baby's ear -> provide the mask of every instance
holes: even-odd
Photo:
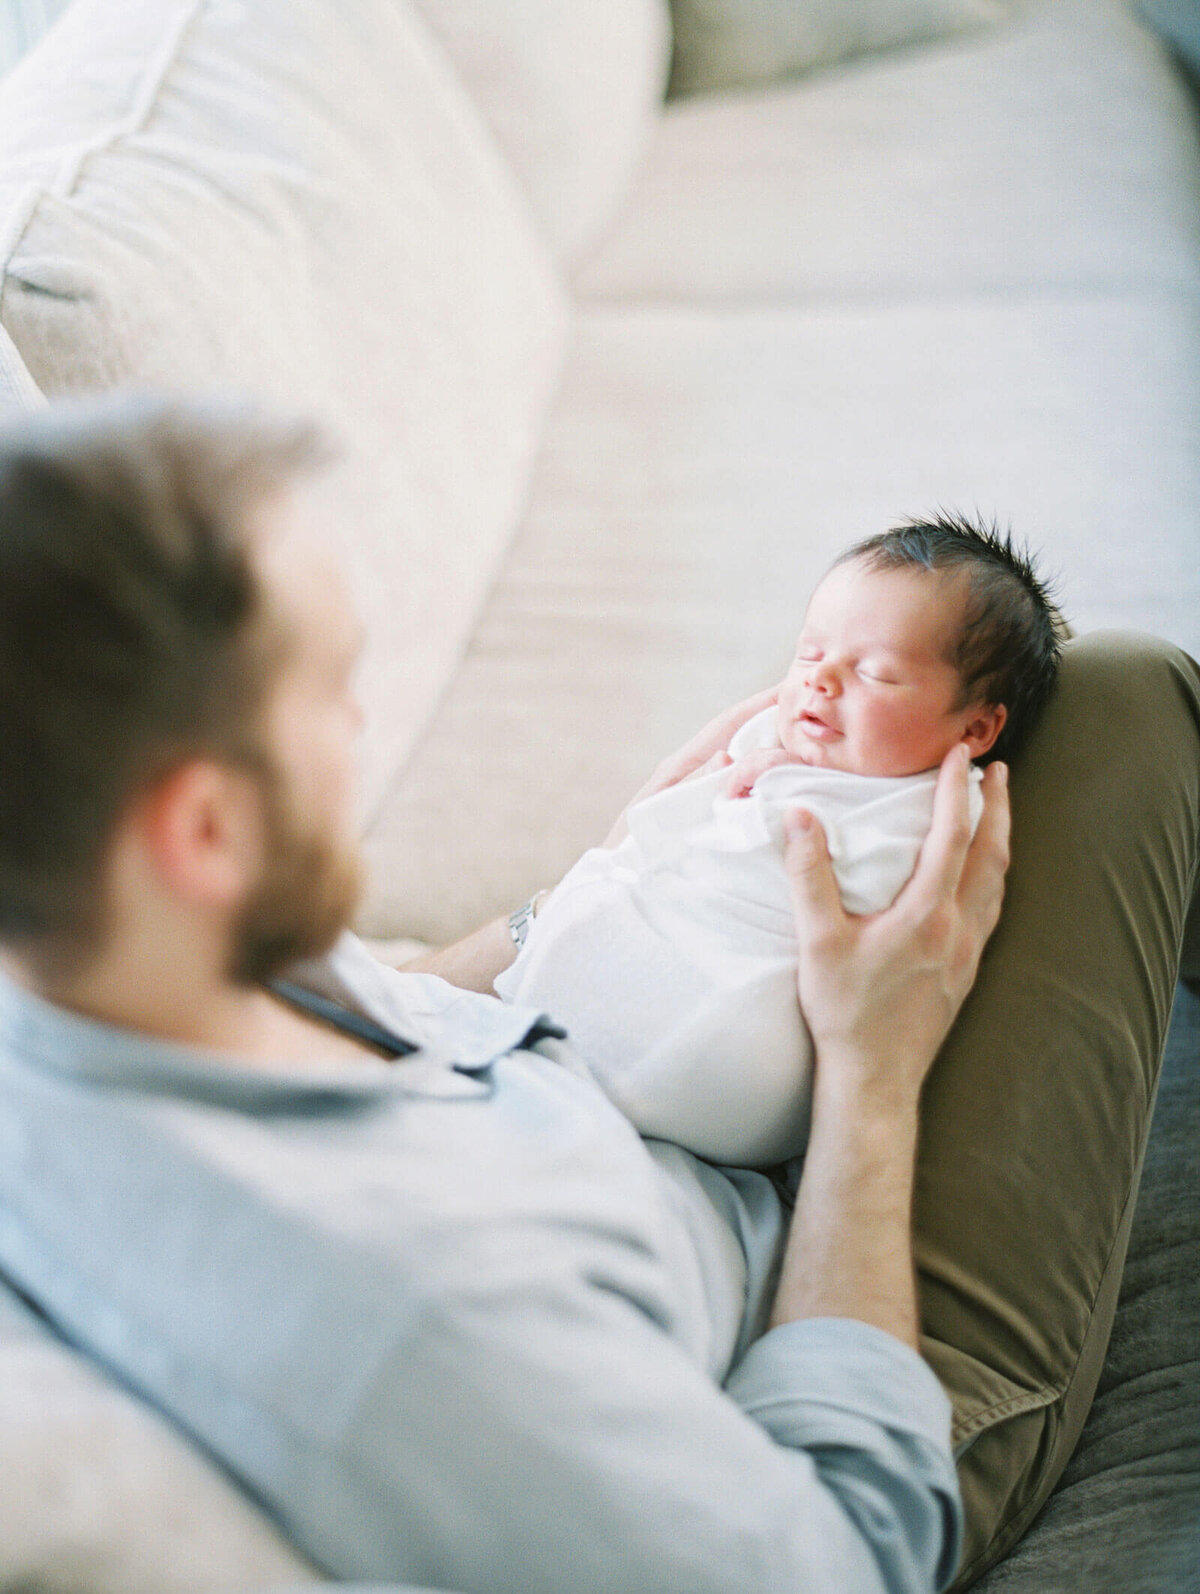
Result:
[[[962,739],[968,746],[972,759],[978,758],[990,750],[998,738],[1007,720],[1007,710],[1004,704],[982,705],[972,711],[964,730]]]

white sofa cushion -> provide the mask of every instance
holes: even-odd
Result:
[[[348,442],[347,460],[321,496],[331,535],[348,560],[372,641],[362,686],[368,718],[366,806],[398,764],[452,670],[517,519],[548,396],[556,380],[567,320],[562,289],[512,176],[469,97],[407,0],[357,0],[350,18],[340,0],[79,0],[0,90],[0,316],[34,378],[49,395],[134,381],[178,390],[230,385],[317,413]]]
[[[463,77],[525,189],[533,209],[557,256],[568,265],[578,262],[611,220],[660,111],[669,57],[670,27],[663,0],[420,0],[416,2]]]
[[[676,44],[670,90],[675,95],[765,84],[780,77],[834,64],[854,55],[921,42],[995,18],[1002,12],[998,0],[672,0]]]
[[[1082,629],[1111,624],[1138,626],[1200,649],[1200,568],[1195,555],[1200,489],[1194,442],[1200,430],[1200,306],[1147,292],[1097,298],[1086,291],[1004,300],[811,308],[612,307],[581,312],[576,349],[536,476],[529,513],[454,686],[366,840],[374,884],[368,919],[371,931],[445,941],[555,881],[585,846],[600,843],[620,807],[660,759],[730,701],[779,679],[790,656],[808,593],[836,551],[904,516],[946,506],[997,515],[1043,551],[1046,570],[1062,574],[1066,610]]]

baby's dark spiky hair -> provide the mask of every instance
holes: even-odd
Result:
[[[981,762],[1013,756],[1053,689],[1063,642],[1072,634],[1052,596],[1050,583],[1037,574],[1032,554],[995,523],[975,522],[961,514],[941,511],[927,519],[911,519],[851,546],[835,563],[858,561],[875,570],[913,567],[950,574],[962,572],[968,580],[966,609],[950,655],[962,681],[961,707],[977,701],[1006,705],[1007,720],[999,738]]]

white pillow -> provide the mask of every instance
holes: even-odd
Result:
[[[346,441],[347,457],[321,496],[330,539],[348,563],[371,641],[360,686],[367,714],[365,808],[386,785],[447,684],[516,523],[567,334],[566,296],[515,180],[459,79],[408,0],[78,0],[0,87],[0,315],[32,376],[48,395],[134,383],[179,391],[231,386],[317,415]]]
[[[1005,10],[1001,0],[671,0],[676,41],[669,93],[676,95],[752,86],[836,63],[856,55],[934,39],[972,25],[997,19]]]

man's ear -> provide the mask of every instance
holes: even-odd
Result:
[[[148,861],[166,889],[194,906],[228,910],[241,902],[260,869],[263,843],[262,796],[250,774],[212,760],[193,759],[165,775],[140,799],[132,821],[142,840]]]
[[[999,736],[1007,720],[1007,710],[1004,704],[980,705],[972,711],[962,737],[974,759],[989,751]]]

